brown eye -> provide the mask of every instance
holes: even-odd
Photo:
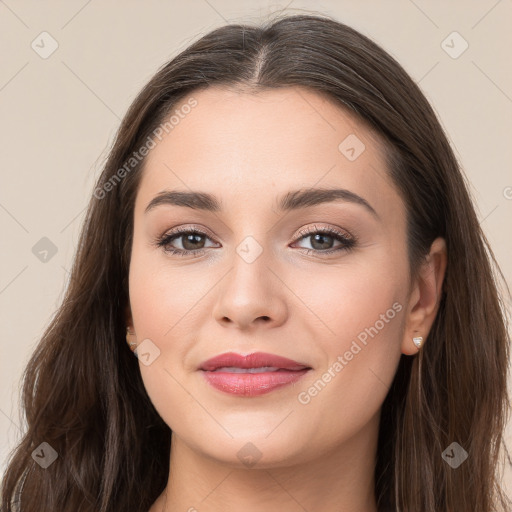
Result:
[[[323,250],[331,248],[335,240],[335,238],[331,235],[326,234],[322,233],[318,233],[314,235],[310,235],[311,243],[314,249],[319,250]]]
[[[204,240],[201,244],[201,239],[202,235],[195,233],[190,234],[186,235],[181,234],[174,237],[172,239],[181,238],[182,240],[182,245],[185,250],[194,250],[202,248],[204,245]]]
[[[315,227],[300,231],[301,236],[298,241],[310,239],[312,248],[300,248],[308,254],[312,253],[317,254],[324,255],[351,249],[355,246],[356,239],[341,231],[331,228],[325,228],[319,229]],[[203,254],[208,247],[205,244],[207,240],[211,240],[207,234],[197,229],[187,228],[182,228],[166,234],[156,241],[156,245],[168,253],[182,256]],[[182,248],[175,246],[176,242],[181,242]],[[337,241],[339,245],[336,248],[335,244]]]
[[[351,250],[355,245],[356,241],[354,237],[351,237],[341,231],[331,228],[325,228],[319,229],[315,226],[314,228],[310,228],[300,232],[302,236],[298,241],[309,239],[312,249],[303,248],[307,254],[315,253],[322,254],[328,254],[344,250]],[[341,244],[338,247],[332,248],[336,240]]]
[[[166,234],[157,241],[157,246],[162,247],[167,252],[180,255],[197,254],[204,252],[205,246],[205,239],[209,239],[208,235],[196,229],[192,229],[182,229]],[[175,246],[176,241],[181,242],[182,248]]]

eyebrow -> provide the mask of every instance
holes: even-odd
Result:
[[[362,197],[347,189],[333,188],[309,188],[289,192],[278,199],[278,211],[281,212],[301,209],[316,206],[321,204],[339,201],[354,203],[362,206],[375,217],[379,219],[378,215],[374,208]],[[160,205],[172,205],[213,212],[221,212],[222,208],[220,200],[215,196],[207,193],[194,191],[164,190],[157,194],[149,203],[145,209],[145,213]]]

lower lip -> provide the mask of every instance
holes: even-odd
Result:
[[[309,371],[309,369],[294,371],[280,370],[271,372],[253,373],[236,373],[222,372],[202,371],[208,383],[218,390],[228,393],[241,396],[256,396],[268,393],[274,390],[290,384],[296,381]]]

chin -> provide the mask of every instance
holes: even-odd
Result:
[[[304,451],[302,445],[297,442],[296,436],[290,435],[289,431],[279,435],[275,432],[268,435],[267,429],[264,431],[256,431],[240,433],[231,431],[234,438],[215,439],[211,438],[207,446],[198,445],[197,448],[206,456],[220,463],[241,469],[266,469],[285,466],[304,461]]]

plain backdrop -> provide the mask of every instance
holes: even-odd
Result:
[[[1,349],[0,366],[0,470],[3,474],[7,455],[20,438],[19,395],[21,373],[64,293],[85,208],[120,120],[136,94],[159,67],[200,36],[217,27],[232,22],[257,23],[276,11],[328,14],[369,36],[396,58],[419,85],[438,114],[467,177],[481,223],[509,284],[512,276],[511,248],[512,202],[512,69],[509,50],[512,46],[512,4],[510,0],[453,1],[287,1],[283,2],[210,0],[172,1],[26,1],[0,0],[0,38],[2,59],[0,69],[1,168],[0,209],[1,241],[0,292]],[[512,467],[506,468],[504,487],[512,494]],[[508,423],[507,446],[512,447],[512,426]],[[47,261],[41,261],[40,247],[48,248]]]

